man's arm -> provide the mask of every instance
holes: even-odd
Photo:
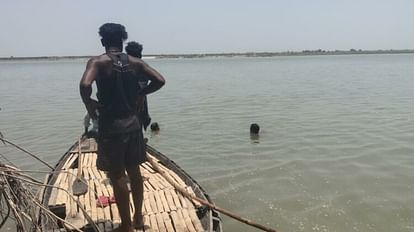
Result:
[[[163,76],[154,69],[144,62],[142,60],[141,65],[141,71],[144,72],[145,76],[149,78],[150,82],[147,86],[139,91],[139,95],[146,95],[154,92],[158,90],[165,84],[165,80]]]
[[[96,58],[92,58],[88,61],[86,69],[84,73],[80,82],[80,93],[83,103],[84,103],[89,115],[92,119],[97,119],[96,109],[97,107],[97,103],[95,100],[91,99],[92,89],[92,84],[96,77],[98,72],[98,64]]]

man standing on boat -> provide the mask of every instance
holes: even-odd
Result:
[[[137,116],[141,123],[142,127],[146,130],[151,121],[148,110],[148,103],[146,95],[143,100],[144,102],[142,106],[142,108],[138,109]],[[141,59],[142,58],[142,54],[143,46],[137,42],[133,41],[130,41],[125,48],[127,54],[134,57]],[[144,76],[142,76],[140,81],[139,82],[139,87],[141,88],[145,88],[148,84],[148,79]]]
[[[139,167],[146,159],[146,154],[141,125],[136,115],[136,111],[142,107],[144,96],[160,89],[165,83],[163,76],[140,59],[122,53],[123,43],[127,38],[127,33],[123,25],[111,23],[106,23],[99,28],[99,34],[102,38],[101,42],[105,49],[105,54],[92,58],[88,61],[86,69],[80,82],[80,91],[82,99],[91,118],[95,119],[99,118],[99,130],[97,166],[99,170],[107,171],[113,185],[114,192],[121,219],[121,224],[117,231],[126,232],[132,232],[134,228],[142,229],[143,225],[142,205],[143,201],[143,182]],[[129,175],[135,211],[132,222],[129,207],[129,193],[125,171]],[[146,76],[150,81],[149,85],[138,90],[138,84],[140,76]],[[91,99],[92,84],[96,80],[98,102]]]

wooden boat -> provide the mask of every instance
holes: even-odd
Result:
[[[110,182],[104,172],[98,170],[95,165],[97,156],[97,144],[93,138],[85,138],[79,143],[75,143],[64,155],[59,161],[55,168],[55,172],[51,173],[45,180],[46,186],[42,195],[42,204],[61,219],[53,218],[40,213],[39,220],[44,231],[63,231],[67,230],[80,231],[110,231],[118,226],[120,222],[118,210],[115,203],[110,203],[106,206],[101,204],[98,199],[103,196],[110,200],[113,195],[113,190]],[[144,229],[139,231],[188,231],[192,232],[205,231],[222,232],[220,216],[218,212],[195,201],[181,193],[168,179],[173,180],[190,194],[197,197],[211,202],[210,198],[198,183],[176,164],[151,146],[147,146],[147,155],[163,171],[159,172],[149,161],[144,163],[139,167],[144,178],[144,198],[143,211],[145,222]],[[72,195],[71,187],[76,175],[78,167],[80,168],[88,186],[87,193],[78,197]],[[131,215],[133,215],[134,208],[131,202]],[[82,154],[81,162],[79,162],[79,154]],[[165,179],[165,175],[170,176]]]

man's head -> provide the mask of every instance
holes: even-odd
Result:
[[[99,29],[99,35],[102,37],[101,41],[103,46],[106,48],[112,47],[116,47],[122,49],[123,41],[125,41],[128,37],[128,35],[123,25],[114,23],[104,23]]]
[[[130,41],[132,42],[128,42],[126,47],[125,48],[127,54],[135,57],[142,58],[142,54],[143,46],[140,44],[134,41]]]
[[[160,129],[159,124],[156,122],[154,122],[150,125],[151,131],[156,132],[158,132]]]
[[[250,129],[250,133],[253,134],[258,134],[260,129],[259,125],[255,123],[253,123],[252,125],[251,123]]]

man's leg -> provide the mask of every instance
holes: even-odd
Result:
[[[134,166],[136,167],[129,167],[126,169],[129,177],[130,178],[130,182],[133,199],[135,211],[133,219],[134,227],[138,229],[139,229],[144,226],[142,211],[143,199],[143,181],[139,166]]]
[[[110,171],[108,175],[111,180],[113,186],[116,202],[119,212],[121,219],[121,225],[117,231],[124,232],[132,232],[133,230],[129,206],[129,191],[127,185],[127,178],[124,170],[120,171]]]

